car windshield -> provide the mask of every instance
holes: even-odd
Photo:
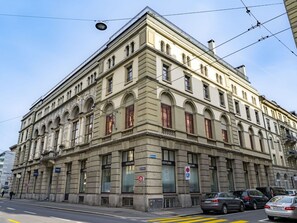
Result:
[[[209,193],[205,195],[205,198],[214,198],[218,197],[218,194],[216,193]]]
[[[273,197],[270,201],[270,202],[277,203],[293,203],[293,198],[289,197],[285,197],[277,196],[275,197]]]

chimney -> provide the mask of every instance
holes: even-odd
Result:
[[[246,72],[245,65],[241,65],[241,66],[235,68],[240,72],[245,76],[246,76]]]
[[[215,48],[216,46],[215,45],[215,41],[212,39],[208,41],[208,47],[211,53],[212,52],[214,54],[216,54]]]

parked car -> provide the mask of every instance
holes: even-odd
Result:
[[[244,204],[246,208],[250,208],[255,210],[259,208],[264,208],[264,207],[266,203],[269,199],[263,193],[258,190],[254,189],[245,189],[247,190],[242,190],[234,191],[233,194],[234,195],[242,200],[243,200]]]
[[[269,200],[265,206],[265,211],[269,219],[270,220],[274,220],[276,216],[277,217],[293,219],[297,219],[297,196],[292,196],[284,195],[286,196],[279,195],[281,196],[276,196]]]
[[[287,193],[285,188],[281,187],[267,186],[269,187],[257,187],[256,189],[260,191],[266,196],[270,199],[275,196],[280,195],[286,195]]]
[[[287,195],[292,196],[296,196],[297,194],[297,190],[295,189],[287,189],[286,191]]]
[[[236,198],[233,194],[225,192],[216,192],[212,193],[207,193],[202,199],[201,204],[201,208],[203,212],[203,213],[207,213],[211,211],[218,212],[225,214],[232,210],[235,211],[244,211],[244,204],[242,200],[238,198]]]

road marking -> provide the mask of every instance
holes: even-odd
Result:
[[[9,222],[16,223],[21,223],[17,221],[12,219],[8,219]]]
[[[51,216],[51,218],[57,219],[58,220],[67,221],[67,222],[71,221],[71,220],[60,218]]]
[[[147,221],[150,222],[157,222],[168,223],[172,222],[173,219],[175,223],[176,222],[177,222],[189,220],[199,219],[203,217],[184,217],[178,216],[176,217],[162,218],[158,218],[150,220]]]
[[[8,207],[6,208],[9,210],[16,210],[16,209]]]
[[[259,220],[259,222],[266,222],[270,219],[267,218],[265,219]]]
[[[248,221],[244,220],[240,220],[231,222],[232,223],[248,223]]]
[[[206,222],[208,223],[216,223],[225,222],[228,220],[224,219],[216,219],[218,220],[208,221]]]
[[[28,211],[24,211],[24,213],[26,213],[36,215],[36,213]]]

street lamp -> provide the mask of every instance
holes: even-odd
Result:
[[[107,29],[107,26],[104,22],[100,21],[96,23],[95,26],[98,30],[103,31]]]

